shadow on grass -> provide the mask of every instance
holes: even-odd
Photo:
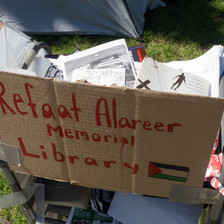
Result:
[[[223,1],[219,0],[180,0],[182,1],[174,0],[165,0],[167,6],[163,8],[158,8],[153,11],[147,11],[145,17],[145,30],[143,38],[144,42],[150,42],[150,35],[147,35],[147,32],[152,32],[157,35],[159,35],[177,42],[184,42],[189,41],[197,43],[201,48],[207,48],[213,45],[218,44],[224,44],[224,5]]]

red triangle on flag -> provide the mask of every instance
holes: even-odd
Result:
[[[148,172],[149,177],[154,175],[157,174],[162,173],[162,170],[160,169],[156,166],[155,166],[153,162],[150,162],[149,165],[149,174]]]

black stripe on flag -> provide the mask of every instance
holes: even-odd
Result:
[[[150,161],[149,164],[149,177],[163,179],[180,182],[186,182],[189,172],[189,167],[172,165],[168,164],[158,163]]]

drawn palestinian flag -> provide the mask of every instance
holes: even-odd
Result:
[[[179,166],[172,165],[159,163],[149,161],[149,171],[148,173],[149,177],[163,179],[180,182],[186,182],[189,172],[189,167]]]

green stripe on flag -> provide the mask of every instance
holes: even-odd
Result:
[[[164,174],[160,173],[158,174],[156,174],[150,177],[156,178],[170,180],[180,182],[185,182],[187,181],[187,177],[181,177]]]

